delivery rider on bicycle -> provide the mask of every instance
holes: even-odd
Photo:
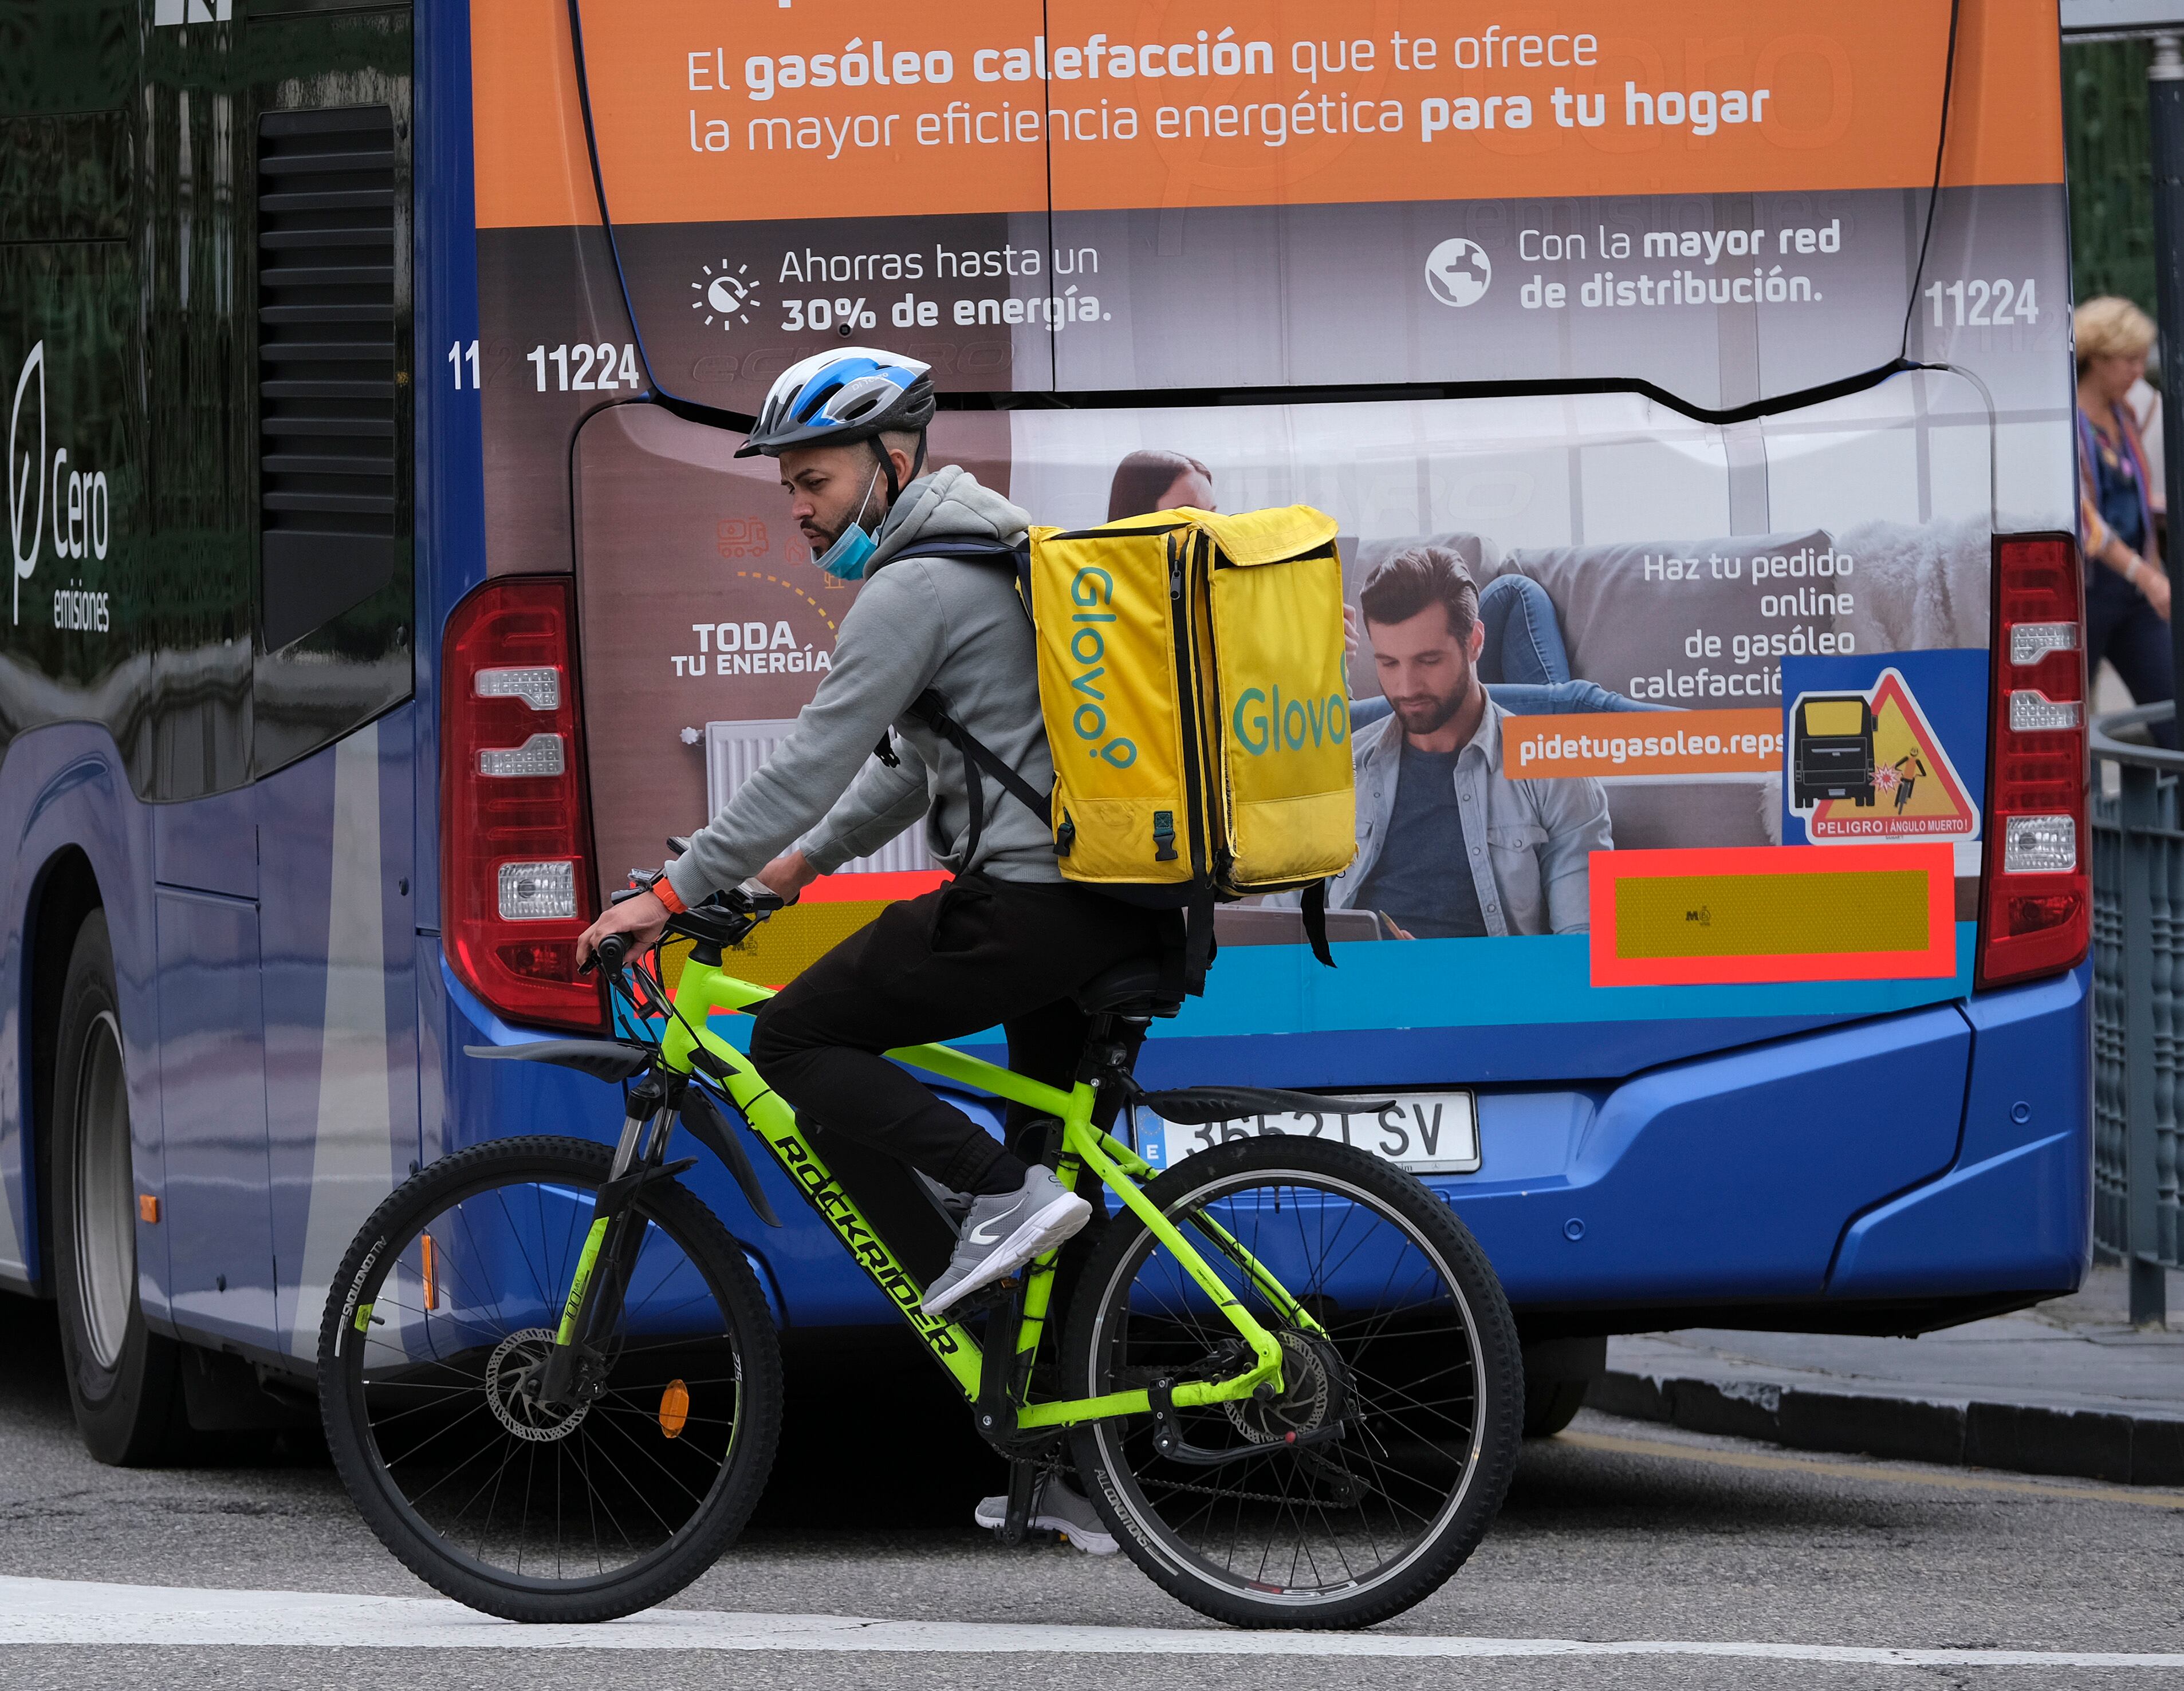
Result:
[[[929,688],[961,726],[1040,793],[1054,782],[1038,693],[1034,635],[1009,570],[927,551],[944,542],[1012,545],[1025,537],[1029,516],[957,465],[926,470],[926,431],[936,407],[926,364],[883,351],[848,348],[801,360],[776,381],[741,455],[776,457],[794,515],[822,569],[863,585],[839,628],[831,667],[789,735],[648,893],[611,907],[582,937],[580,955],[616,932],[640,948],[656,941],[671,915],[753,876],[792,902],[812,878],[874,851],[922,819],[931,853],[955,877],[938,890],[894,904],[812,965],[757,1012],[749,1052],[766,1080],[808,1121],[888,1153],[970,1201],[948,1267],[923,1295],[928,1312],[942,1312],[1084,1227],[1090,1206],[879,1054],[890,1048],[956,1038],[1002,1024],[1012,1069],[1061,1087],[1072,1084],[1088,1024],[1068,995],[1115,965],[1158,952],[1173,915],[1134,908],[1061,877],[1048,825],[909,712]],[[969,855],[972,779],[983,782],[975,855]],[[894,763],[873,755],[891,733]]]

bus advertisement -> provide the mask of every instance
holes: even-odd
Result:
[[[1357,779],[1357,858],[1329,890],[1335,971],[1315,964],[1294,894],[1223,907],[1209,987],[1145,1048],[1147,1081],[1245,1082],[1325,1094],[1325,1112],[1134,1130],[1156,1166],[1241,1133],[1334,1135],[1413,1169],[1485,1246],[1524,1329],[1537,1432],[1567,1421],[1608,1334],[1691,1325],[1919,1332],[2073,1288],[2090,1254],[2089,842],[2059,50],[2053,8],[2026,0],[1672,0],[1488,15],[1443,0],[1361,6],[973,0],[933,13],[775,0],[440,0],[351,8],[86,0],[26,11],[7,71],[0,322],[14,581],[0,656],[0,1286],[58,1299],[78,1424],[107,1460],[139,1460],[174,1426],[265,1427],[304,1414],[328,1282],[361,1221],[411,1169],[513,1132],[612,1138],[619,1102],[596,1080],[465,1052],[610,1023],[575,941],[616,887],[729,800],[815,695],[858,587],[815,568],[767,459],[734,455],[772,378],[826,348],[881,345],[928,364],[941,394],[929,454],[1070,528],[1185,503],[1229,511],[1307,503],[1335,519],[1352,646],[1346,698],[1261,700],[1240,735],[1348,742]],[[774,1231],[717,1168],[688,1176],[745,1246],[784,1332],[854,1337],[889,1320],[886,1304],[771,1167]],[[1474,745],[1433,762],[1385,696],[1422,633],[1370,591],[1395,566],[1469,581],[1489,709]],[[750,940],[736,972],[775,985],[942,872],[915,829],[821,881]],[[1428,828],[1398,787],[1453,775],[1460,804]]]

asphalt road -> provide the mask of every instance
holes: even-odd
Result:
[[[2184,1686],[2184,1495],[1783,1452],[1587,1414],[1563,1438],[1529,1447],[1502,1518],[1469,1565],[1434,1599],[1355,1646],[1323,1639],[1291,1655],[1278,1640],[1251,1642],[1243,1655],[1173,1653],[1241,1642],[1171,1601],[1120,1557],[1095,1560],[1059,1546],[1004,1551],[967,1523],[985,1476],[944,1400],[902,1376],[889,1385],[890,1405],[930,1405],[930,1461],[847,1418],[821,1419],[817,1377],[805,1370],[805,1411],[758,1524],[677,1609],[939,1623],[860,1638],[814,1627],[792,1649],[653,1649],[648,1634],[590,1629],[540,1649],[523,1628],[470,1627],[474,1648],[403,1647],[409,1616],[463,1619],[405,1605],[321,1647],[276,1595],[241,1600],[237,1610],[276,1644],[0,1645],[0,1687],[187,1686],[655,1687],[664,1683],[808,1688],[1036,1685],[1047,1691],[1198,1683],[1290,1684],[1308,1677],[1375,1691],[1413,1686],[1771,1688]],[[49,1309],[0,1298],[0,1633],[60,1599],[33,1580],[432,1599],[361,1527],[321,1455],[261,1438],[231,1441],[182,1467],[122,1471],[94,1464],[75,1441]],[[1874,1651],[2042,1652],[2036,1662],[1893,1663]],[[1093,1652],[1052,1626],[1139,1628]],[[2168,1663],[2102,1667],[2072,1659],[2105,1653],[2169,1654]],[[1706,1642],[1719,1654],[1649,1654],[1629,1641]],[[749,1622],[677,1616],[716,1644]],[[1605,1654],[1543,1654],[1555,1639],[1608,1643]],[[1409,1657],[1340,1654],[1353,1648],[1432,1651]],[[86,1606],[125,1610],[138,1596],[119,1592]],[[1801,1646],[1847,1647],[1832,1658],[1796,1655]]]

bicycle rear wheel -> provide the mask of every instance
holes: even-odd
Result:
[[[1284,1392],[1276,1399],[1177,1410],[1175,1427],[1188,1448],[1162,1454],[1150,1415],[1102,1421],[1075,1430],[1072,1451],[1089,1493],[1118,1541],[1150,1577],[1201,1613],[1244,1627],[1338,1627],[1368,1626],[1408,1608],[1440,1587],[1475,1548],[1506,1493],[1518,1446],[1523,1404],[1520,1351],[1514,1323],[1493,1271],[1465,1227],[1412,1176],[1370,1154],[1307,1138],[1239,1140],[1190,1157],[1148,1185],[1145,1193],[1203,1256],[1228,1290],[1284,1347]],[[1067,1394],[1089,1396],[1237,1373],[1234,1329],[1144,1225],[1125,1210],[1087,1264],[1070,1312],[1064,1354]],[[1287,1317],[1244,1267],[1238,1247],[1274,1276],[1319,1329]]]
[[[602,1392],[588,1404],[544,1407],[534,1394],[612,1158],[605,1148],[572,1139],[530,1138],[488,1143],[435,1163],[392,1193],[353,1243],[330,1294],[320,1343],[320,1403],[328,1444],[348,1491],[376,1535],[412,1571],[449,1597],[515,1621],[590,1621],[621,1616],[662,1601],[706,1570],[749,1518],[773,1463],[783,1391],[777,1335],[753,1271],[740,1249],[705,1205],[671,1180],[647,1183],[631,1201],[646,1227],[609,1351]]]

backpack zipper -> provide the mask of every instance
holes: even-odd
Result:
[[[1170,565],[1171,620],[1174,642],[1178,703],[1180,707],[1186,808],[1193,882],[1203,886],[1206,875],[1206,850],[1201,751],[1190,605],[1184,596],[1185,550],[1173,534],[1167,540]]]

